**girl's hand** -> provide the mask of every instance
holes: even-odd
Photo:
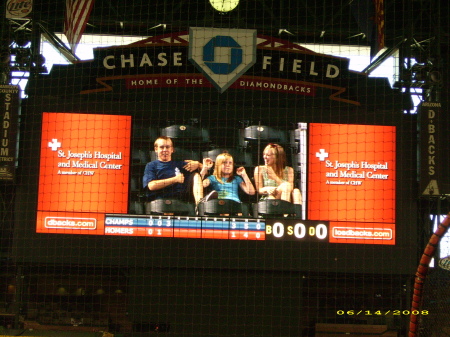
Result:
[[[276,196],[275,195],[277,194],[277,190],[276,187],[268,187],[267,190],[266,189],[268,195]]]
[[[207,169],[209,169],[213,167],[214,163],[210,158],[204,158],[203,161],[203,167]]]
[[[265,166],[267,171],[268,177],[269,179],[273,180],[278,181],[278,177],[274,171],[272,167],[268,166]]]
[[[244,167],[239,167],[238,169],[237,167],[236,174],[240,176],[246,175],[246,171]]]

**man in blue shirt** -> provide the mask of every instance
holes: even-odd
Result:
[[[149,200],[162,199],[178,199],[188,201],[193,201],[192,184],[191,173],[197,170],[201,164],[197,161],[186,160],[184,161],[173,161],[172,156],[174,149],[172,139],[161,135],[154,143],[154,148],[157,155],[157,160],[148,163],[145,168],[143,179],[143,186],[148,189]]]

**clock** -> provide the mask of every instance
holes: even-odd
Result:
[[[209,0],[213,8],[218,11],[223,13],[231,11],[237,7],[239,3],[239,0]]]

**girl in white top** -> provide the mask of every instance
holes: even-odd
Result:
[[[255,168],[254,176],[256,188],[261,197],[262,200],[269,199],[280,199],[291,203],[291,195],[292,197],[292,202],[296,204],[302,204],[302,199],[300,190],[294,187],[294,172],[292,167],[287,166],[286,154],[282,146],[270,143],[272,144],[267,145],[263,152],[263,157],[265,165],[262,165]]]

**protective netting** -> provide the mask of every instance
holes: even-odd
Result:
[[[428,314],[422,316],[419,322],[418,336],[445,336],[449,334],[450,328],[450,317],[447,308],[448,308],[450,295],[448,288],[450,284],[450,271],[437,268],[428,275],[424,284],[422,308],[426,308]]]
[[[113,334],[119,336],[141,336],[158,333],[177,336],[305,336],[364,335],[403,336],[408,333],[415,272],[430,232],[429,214],[439,214],[432,201],[449,193],[445,168],[447,160],[441,149],[448,145],[446,74],[448,36],[442,33],[449,6],[438,1],[257,1],[59,1],[31,2],[9,0],[2,13],[0,98],[2,102],[0,165],[1,224],[0,229],[0,335]],[[437,269],[426,279],[424,300],[412,315],[421,322],[420,336],[446,334],[447,273]]]
[[[441,316],[440,311],[448,300],[447,295],[442,291],[442,298],[438,298],[437,291],[442,290],[441,286],[445,286],[446,282],[445,273],[448,272],[446,257],[439,259],[439,246],[443,243],[443,239],[448,230],[449,222],[448,214],[436,227],[425,248],[418,266],[415,279],[412,300],[409,332],[409,336],[430,336],[435,334],[439,335],[447,330],[447,323],[445,317]],[[432,259],[437,256],[439,261],[437,270],[430,269],[434,261]],[[437,284],[437,278],[439,281],[439,287]]]

